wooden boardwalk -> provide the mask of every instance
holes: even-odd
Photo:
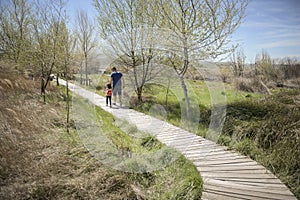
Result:
[[[298,200],[282,182],[264,167],[251,159],[236,152],[228,150],[227,148],[165,122],[131,109],[113,109],[105,106],[105,98],[92,92],[90,92],[72,84],[69,84],[69,88],[74,92],[88,99],[94,104],[101,107],[106,111],[113,114],[117,118],[128,121],[131,124],[136,125],[137,129],[148,133],[155,136],[160,141],[168,146],[175,148],[187,158],[192,161],[199,171],[203,179],[203,187],[202,200],[235,200],[239,199],[244,200]],[[64,85],[64,80],[60,82]]]

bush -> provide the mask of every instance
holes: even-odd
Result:
[[[255,78],[237,78],[234,83],[235,84],[235,88],[240,91],[249,92],[255,92],[262,93],[264,94],[269,93],[269,88],[265,85],[264,84],[258,77],[253,77]]]
[[[235,84],[235,88],[238,90],[248,92],[254,92],[254,88],[253,87],[250,79],[242,78],[237,78],[234,83]]]

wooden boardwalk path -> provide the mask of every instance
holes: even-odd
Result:
[[[105,98],[92,92],[83,89],[70,83],[69,88],[75,93],[88,99],[94,104],[100,107],[106,111],[113,114],[117,118],[125,120],[134,125],[140,130],[155,136],[161,142],[176,149],[194,163],[201,174],[204,182],[203,187],[202,200],[235,200],[239,199],[244,200],[298,200],[282,182],[264,167],[251,159],[236,152],[228,150],[227,148],[165,122],[131,109],[113,109],[105,106]],[[61,81],[62,85],[66,82]]]

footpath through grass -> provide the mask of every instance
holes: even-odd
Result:
[[[225,101],[212,104],[212,98],[206,82],[200,81],[187,81],[196,95],[192,96],[191,101],[198,102],[200,113],[201,115],[198,128],[195,133],[201,136],[205,137],[211,121],[212,110],[224,105],[226,109],[226,116],[221,135],[219,136],[218,143],[228,146],[250,157],[263,165],[277,176],[289,187],[296,197],[300,199],[300,132],[300,91],[296,89],[279,89],[272,91],[274,93],[268,96],[256,93],[249,93],[237,91],[229,84],[224,84],[224,90],[211,90],[219,96],[224,96]],[[146,114],[151,114],[151,108],[158,104],[163,106],[166,116],[164,119],[177,126],[181,126],[181,104],[185,100],[180,98],[167,88],[160,85],[153,84],[149,84],[144,87],[143,94],[143,102],[139,102],[133,98],[130,101],[130,107]],[[108,79],[106,76],[102,76],[97,89],[101,89]],[[97,90],[98,93],[104,95],[103,90]]]
[[[147,173],[133,173],[116,170],[100,162],[86,147],[78,133],[79,129],[83,130],[90,127],[80,126],[72,119],[70,133],[66,133],[65,88],[58,89],[53,83],[47,90],[47,101],[45,105],[40,98],[39,82],[28,80],[18,76],[7,73],[0,73],[0,155],[1,159],[0,166],[0,199],[105,199],[109,200],[124,199],[200,199],[202,191],[202,181],[198,172],[191,163],[182,157],[165,168]],[[158,141],[148,136],[137,139],[130,136],[120,129],[114,118],[99,108],[94,108],[91,113],[96,116],[102,127],[108,130],[106,133],[116,146],[127,148],[127,151],[140,152],[155,151],[163,146]],[[135,128],[122,124],[122,126],[135,132]],[[90,104],[83,100],[83,108]]]
[[[182,155],[177,158],[174,162],[171,162],[162,168],[155,169],[152,171],[147,171],[147,164],[156,165],[156,163],[146,163],[141,159],[134,159],[132,155],[147,153],[154,153],[166,147],[155,138],[149,134],[138,131],[136,127],[129,124],[125,121],[121,121],[103,110],[99,107],[94,105],[80,97],[75,97],[73,100],[74,112],[78,114],[73,115],[78,131],[79,137],[94,158],[105,163],[109,167],[123,170],[127,177],[128,184],[133,188],[135,194],[145,199],[201,199],[202,187],[202,180],[200,175],[195,166]],[[164,154],[161,158],[161,162],[167,162],[174,153],[174,149],[165,149]],[[91,122],[96,129],[86,123]]]

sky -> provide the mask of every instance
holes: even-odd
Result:
[[[246,17],[244,18],[242,23],[232,36],[233,44],[239,44],[243,50],[246,57],[246,61],[249,63],[254,63],[256,55],[261,53],[262,51],[266,51],[272,58],[295,57],[300,60],[300,0],[251,0],[246,11]],[[88,12],[91,17],[95,16],[96,12],[92,4],[93,0],[69,0],[68,5],[69,14],[74,16],[77,10],[82,9]]]
[[[248,61],[255,62],[255,56],[263,50],[269,53],[272,58],[279,58],[288,56],[300,58],[300,0],[252,0],[249,4],[246,11],[246,16],[243,22],[233,36],[233,39],[237,41],[243,48]]]

